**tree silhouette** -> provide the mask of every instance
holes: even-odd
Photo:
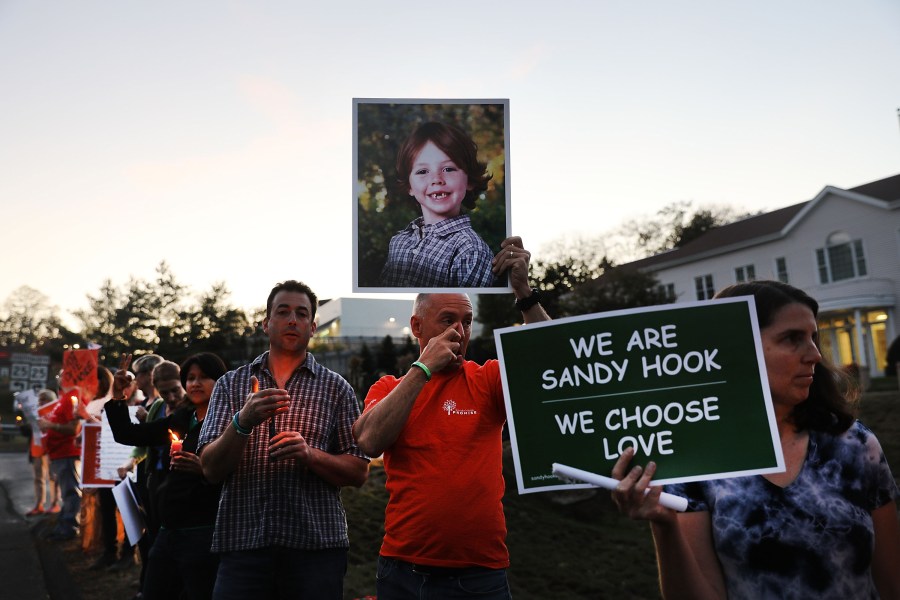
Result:
[[[376,359],[376,366],[379,371],[385,374],[397,375],[397,354],[391,335],[385,335],[380,344]]]
[[[89,308],[74,312],[82,324],[82,334],[85,339],[101,346],[100,362],[112,363],[120,354],[128,352],[138,354],[157,353],[177,362],[196,352],[209,351],[217,353],[230,364],[238,364],[247,360],[259,350],[256,329],[245,313],[226,302],[230,294],[224,282],[215,283],[195,301],[193,292],[179,282],[166,263],[162,261],[157,268],[157,277],[152,283],[142,279],[130,278],[124,289],[117,289],[109,278],[104,281],[97,295],[88,295]]]
[[[63,326],[56,306],[51,305],[49,299],[41,292],[28,286],[21,286],[12,292],[4,302],[0,311],[0,346],[27,352],[47,353],[57,359],[61,359],[63,344],[83,343],[83,339]]]

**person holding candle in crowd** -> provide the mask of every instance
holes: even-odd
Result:
[[[649,520],[655,543],[663,598],[789,598],[844,599],[900,598],[900,538],[896,502],[898,488],[879,443],[871,431],[855,419],[852,403],[839,387],[839,373],[824,361],[819,349],[816,318],[819,304],[803,291],[778,281],[755,281],[729,286],[715,297],[754,296],[768,378],[786,468],[785,472],[666,486],[666,491],[688,498],[688,511],[682,514],[658,505],[661,488],[649,486],[657,467],[652,463],[627,469],[635,450],[624,451],[613,469],[613,477],[621,481],[612,496],[620,511],[632,518]]]
[[[138,415],[139,420],[148,422],[163,418],[173,413],[185,400],[185,392],[180,379],[180,368],[178,364],[169,360],[165,360],[153,368],[151,379],[154,387],[159,392],[159,397],[148,409],[144,420]],[[167,461],[163,463],[163,457],[167,456],[167,452],[162,452],[163,445],[158,448],[141,446],[135,448],[126,462],[118,468],[118,473],[121,479],[139,464],[149,461],[149,466],[139,469],[138,484],[146,489],[152,489],[152,480],[157,479],[159,484],[167,471]],[[154,478],[155,473],[158,477]]]
[[[273,287],[268,297],[262,327],[269,339],[269,350],[248,364],[226,374],[216,385],[199,441],[203,472],[209,482],[225,482],[211,549],[222,554],[214,595],[217,600],[278,597],[342,600],[349,542],[346,520],[340,497],[341,486],[361,486],[367,477],[368,459],[355,444],[350,430],[360,410],[354,391],[343,378],[319,364],[307,349],[316,328],[317,297],[307,285],[290,279]]]
[[[159,528],[158,510],[155,504],[157,488],[161,485],[169,471],[169,447],[167,442],[157,446],[139,446],[133,450],[128,461],[118,468],[119,477],[123,478],[137,465],[135,490],[144,510],[146,526],[146,531],[138,543],[141,559],[141,571],[140,580],[142,589],[146,573],[146,567],[149,560],[149,552]],[[173,413],[186,402],[189,407],[191,402],[185,400],[185,391],[182,385],[179,364],[168,360],[156,361],[158,355],[152,354],[140,358],[154,357],[149,361],[155,365],[152,371],[149,392],[159,393],[159,398],[149,406],[143,419],[138,408],[138,419],[147,422],[165,418]]]
[[[137,466],[134,490],[144,513],[146,530],[137,544],[141,560],[140,588],[142,588],[148,562],[148,554],[159,528],[155,504],[155,490],[162,482],[168,472],[168,445],[154,447],[135,447],[128,459],[116,469],[121,480]],[[144,411],[145,397],[139,386],[140,381],[136,378],[132,385],[137,388],[132,395],[127,389],[123,394],[130,399],[130,403],[137,406],[136,417],[140,422],[151,421],[165,417],[174,412],[184,400],[184,392],[180,379],[179,364],[163,359],[156,354],[145,355],[131,364],[133,368],[147,368],[147,364],[139,364],[141,359],[154,365],[151,375],[151,387],[146,387],[149,393],[158,393],[159,397]],[[117,566],[127,566],[127,561],[120,561]]]
[[[160,527],[149,553],[142,593],[145,600],[176,598],[182,589],[185,597],[194,600],[211,598],[219,559],[210,549],[221,487],[205,480],[197,450],[197,444],[215,383],[227,370],[221,359],[213,353],[204,352],[190,356],[181,365],[180,378],[190,404],[178,409],[164,418],[140,423],[131,422],[126,401],[120,394],[125,382],[117,373],[112,400],[106,404],[107,416],[117,442],[130,445],[170,446],[170,473],[154,492]],[[126,369],[131,356],[124,356],[120,371]]]

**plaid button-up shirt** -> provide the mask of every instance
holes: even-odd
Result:
[[[334,454],[348,454],[367,459],[352,439],[351,428],[359,414],[359,403],[350,385],[339,375],[318,364],[308,352],[305,362],[292,374],[285,387],[292,399],[289,411],[278,415],[272,420],[254,428],[237,469],[226,478],[219,507],[211,551],[218,552],[248,550],[274,546],[311,550],[349,546],[346,520],[338,489],[292,461],[270,461],[268,449],[269,439],[274,432],[297,431],[305,438],[309,446]],[[250,391],[250,376],[257,376],[261,389],[278,387],[268,367],[266,352],[249,364],[227,373],[216,382],[198,444],[198,449],[218,438],[231,423],[234,414],[241,409]]]
[[[493,254],[488,246],[473,229],[468,215],[460,215],[429,225],[425,225],[422,216],[410,223],[404,230],[393,236],[390,242],[388,258],[381,273],[381,285],[389,287],[412,287],[419,288],[442,287],[458,288],[489,287],[494,286],[494,277],[491,270]]]

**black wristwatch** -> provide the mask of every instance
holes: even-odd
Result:
[[[532,287],[530,296],[515,300],[515,308],[522,312],[526,311],[535,305],[539,303],[542,297],[540,290]]]

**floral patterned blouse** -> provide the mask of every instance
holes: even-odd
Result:
[[[760,475],[666,486],[666,491],[689,498],[688,511],[710,511],[715,549],[722,567],[729,598],[755,600],[768,598],[791,599],[878,599],[871,573],[874,533],[871,511],[897,498],[898,489],[878,440],[870,430],[857,421],[840,436],[811,430],[806,458],[797,478],[783,489]]]

